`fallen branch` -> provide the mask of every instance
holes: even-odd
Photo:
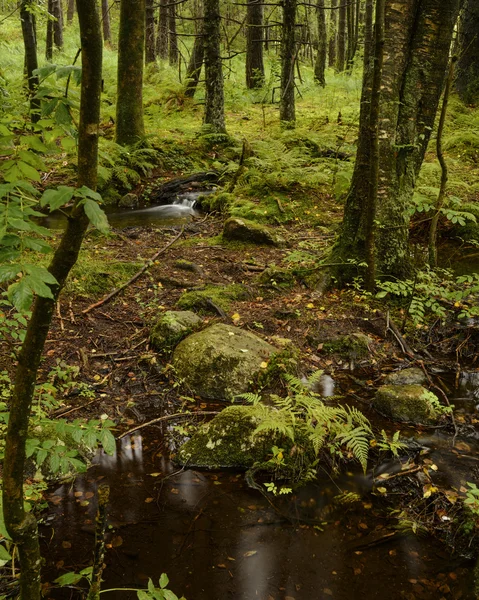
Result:
[[[415,354],[413,350],[409,346],[402,335],[397,327],[394,323],[390,318],[389,314],[387,315],[379,311],[377,311],[378,316],[384,319],[386,323],[386,331],[389,330],[393,335],[396,339],[403,353],[407,356],[411,358],[415,358]]]
[[[84,315],[101,306],[108,302],[126,288],[134,282],[146,271],[151,267],[155,260],[177,241],[184,233],[184,228],[183,226],[179,234],[163,248],[156,253],[152,258],[148,260],[142,268],[132,277],[125,283],[118,288],[117,288],[98,302],[91,305],[82,311],[83,316]]]
[[[157,418],[137,426],[121,434],[117,439],[121,439],[141,429],[154,424],[176,418],[183,417],[199,416],[216,415],[221,411],[200,411],[202,412],[190,413],[176,413],[172,415],[168,415]]]

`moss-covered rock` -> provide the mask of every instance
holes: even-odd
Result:
[[[253,436],[253,432],[260,421],[258,409],[253,406],[231,406],[226,408],[210,422],[205,425],[187,442],[180,449],[174,460],[182,465],[186,464],[193,467],[216,468],[234,467],[239,468],[249,468],[256,462],[263,461],[274,444],[271,439],[267,440],[266,436]]]
[[[225,222],[223,232],[223,238],[226,240],[274,246],[285,246],[285,240],[272,229],[268,227],[249,220],[236,217],[231,217]]]
[[[167,311],[161,315],[151,332],[150,336],[150,340],[153,346],[158,350],[166,350],[170,349],[187,336],[199,328],[202,323],[202,319],[197,315],[191,311]]]
[[[409,385],[414,384],[421,385],[425,385],[428,383],[427,378],[421,368],[411,367],[413,368],[407,368],[400,371],[394,372],[387,375],[384,381],[385,384],[390,385]]]
[[[423,424],[434,424],[439,420],[440,412],[435,408],[439,406],[439,400],[434,394],[426,389],[422,385],[414,384],[406,384],[404,385],[385,385],[380,387],[377,391],[373,400],[373,405],[376,410],[382,414],[396,421],[405,421]]]
[[[178,307],[185,310],[195,310],[199,312],[217,314],[218,312],[217,307],[226,312],[229,310],[231,302],[237,300],[246,300],[249,296],[249,292],[245,286],[238,284],[234,284],[226,286],[216,286],[212,285],[206,286],[203,289],[190,291],[183,294],[178,301]]]
[[[287,269],[272,266],[266,269],[258,276],[258,284],[274,289],[291,289],[296,283],[295,277],[292,271]]]
[[[240,394],[248,391],[250,384],[265,367],[264,364],[277,349],[254,334],[226,324],[216,324],[186,338],[176,348],[173,355],[173,363],[177,374],[193,392],[201,397],[220,400],[231,400]]]
[[[139,204],[139,199],[137,195],[133,193],[127,193],[123,197],[122,196],[118,202],[118,207],[121,208],[135,209],[138,208]]]
[[[367,358],[369,356],[371,340],[367,335],[360,332],[356,332],[348,335],[342,336],[324,343],[323,350],[328,353],[334,354],[338,354],[343,357],[352,360]]]

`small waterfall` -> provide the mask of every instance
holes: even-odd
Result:
[[[198,192],[190,192],[192,193],[187,193],[177,196],[175,200],[173,201],[173,205],[179,205],[187,207],[192,209],[196,205],[199,194]]]

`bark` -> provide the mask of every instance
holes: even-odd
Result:
[[[110,10],[108,4],[108,0],[101,0],[102,14],[102,22],[103,36],[104,42],[111,44],[111,31],[110,14]]]
[[[246,29],[246,85],[248,89],[261,88],[264,84],[265,78],[263,56],[263,6],[260,0],[248,0],[247,6]]]
[[[31,121],[35,123],[40,119],[40,100],[34,97],[39,83],[37,76],[33,74],[38,67],[36,34],[34,16],[29,7],[33,4],[33,0],[23,0],[20,9],[20,15],[25,52],[25,62],[30,100]]]
[[[461,98],[466,104],[476,104],[479,100],[479,4],[476,0],[465,0],[465,3],[460,22],[459,33],[459,58],[456,70],[456,88]]]
[[[329,67],[335,67],[336,65],[337,32],[338,10],[336,9],[338,0],[331,0],[330,6],[331,6],[330,14],[329,29],[329,42],[328,63]]]
[[[295,119],[295,77],[294,73],[296,58],[296,42],[295,33],[297,0],[284,0],[283,5],[282,35],[281,40],[281,87],[280,110],[280,121],[285,124],[294,125]]]
[[[370,61],[372,44],[373,36],[373,12],[374,0],[366,0],[365,12],[364,31],[364,68],[368,70]]]
[[[25,512],[23,496],[23,476],[25,468],[25,450],[31,406],[41,357],[53,314],[55,303],[70,271],[77,259],[81,244],[88,225],[88,220],[81,205],[76,204],[73,208],[64,234],[49,266],[49,270],[57,280],[58,285],[52,286],[53,299],[37,297],[18,358],[10,407],[10,415],[5,444],[5,456],[3,466],[3,499],[4,517],[7,530],[17,548],[21,566],[20,577],[20,597],[26,600],[41,600],[40,579],[41,558],[39,549],[37,523],[33,515]],[[99,17],[95,0],[78,0],[77,7],[80,25],[83,70],[82,79],[79,134],[78,169],[78,185],[95,189],[97,181],[97,160],[101,82],[102,41]]]
[[[170,4],[168,8],[168,24],[169,46],[169,64],[172,66],[177,66],[179,57],[178,46],[177,34],[176,27],[176,4]]]
[[[69,26],[72,22],[74,17],[75,11],[75,0],[68,0],[67,11],[67,23]]]
[[[159,17],[157,36],[156,47],[156,52],[160,59],[164,60],[168,58],[168,5],[167,7],[168,0],[160,0]]]
[[[314,77],[316,82],[320,85],[324,87],[326,83],[325,78],[325,74],[328,44],[327,39],[326,22],[324,6],[324,0],[317,0],[317,9],[318,35],[318,45],[316,59],[314,67]]]
[[[376,220],[379,224],[376,231],[375,247],[378,271],[383,274],[402,277],[410,273],[408,242],[409,224],[407,210],[430,137],[444,82],[453,30],[460,6],[460,0],[451,0],[445,4],[442,0],[400,0],[386,4],[384,60],[381,88],[379,146],[380,164]],[[371,167],[370,147],[371,143],[368,119],[362,105],[358,148],[354,173],[346,204],[341,235],[335,250],[336,256],[345,262],[350,258],[364,260],[366,253],[366,219]],[[343,269],[337,274],[340,279],[346,279],[353,274]]]
[[[155,0],[146,0],[145,45],[145,62],[146,64],[155,62],[156,55],[155,38],[155,23],[154,19],[155,7]]]
[[[53,41],[56,48],[60,50],[63,49],[63,11],[62,4],[61,0],[53,0],[53,15],[55,18],[53,25]]]
[[[203,29],[200,29],[195,40],[192,51],[186,74],[186,78],[185,97],[193,98],[196,91],[200,76],[204,58],[204,38]]]
[[[337,46],[336,63],[336,72],[342,72],[345,70],[346,62],[346,36],[347,14],[347,7],[346,0],[339,0],[338,21]]]
[[[352,0],[349,0],[347,4],[346,11],[346,19],[347,41],[346,61],[348,70],[352,69],[352,64],[354,49],[354,32],[355,26],[354,22],[355,8]]]
[[[47,19],[46,45],[45,53],[45,57],[47,61],[51,62],[53,58],[53,31],[54,27],[53,20],[53,4],[54,0],[48,0],[47,7],[48,16]]]
[[[224,92],[222,63],[220,53],[220,15],[219,0],[205,0],[204,5],[204,48],[205,82],[206,93],[205,98],[205,105],[204,124],[209,126],[210,130],[214,133],[226,133],[224,117]]]
[[[143,99],[142,95],[143,81],[143,62],[145,35],[145,0],[120,0],[120,16],[118,50],[118,69],[116,125],[116,142],[121,145],[133,145],[144,137]]]

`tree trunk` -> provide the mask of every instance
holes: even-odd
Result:
[[[280,109],[280,121],[290,126],[294,126],[295,120],[295,77],[294,73],[296,58],[296,40],[295,33],[297,0],[284,0],[283,5],[282,33],[281,42],[281,86]]]
[[[53,26],[53,38],[54,44],[58,50],[63,49],[63,10],[61,0],[53,0],[53,13],[55,20]]]
[[[34,0],[23,0],[20,9],[20,15],[25,52],[25,62],[30,100],[31,121],[35,123],[40,119],[40,100],[34,97],[39,83],[37,75],[32,74],[38,68],[37,53],[37,46],[34,17],[33,13],[29,8],[33,3]]]
[[[54,27],[53,18],[53,6],[54,0],[48,0],[47,5],[47,10],[48,14],[47,19],[46,45],[45,53],[45,57],[47,61],[51,62],[53,58],[53,33]]]
[[[224,117],[224,90],[222,64],[220,52],[220,15],[219,0],[205,0],[204,5],[204,52],[205,74],[205,85],[206,89],[205,104],[204,124],[209,126],[210,130],[214,133],[226,133]]]
[[[145,64],[154,63],[156,58],[155,35],[155,22],[154,18],[155,8],[155,0],[146,0],[146,9],[145,42]]]
[[[328,45],[327,40],[326,22],[324,6],[324,0],[317,0],[317,8],[318,34],[318,45],[316,59],[314,67],[314,77],[316,82],[323,87],[326,85],[325,74],[327,54],[327,49]]]
[[[67,11],[67,23],[69,26],[72,22],[74,17],[75,11],[75,0],[68,0]]]
[[[193,98],[196,91],[200,76],[204,58],[204,38],[203,29],[201,28],[198,32],[196,37],[187,69],[186,78],[185,97]]]
[[[260,0],[248,0],[247,8],[246,27],[246,85],[248,89],[261,88],[264,84],[265,75],[264,74],[263,51],[263,6]]]
[[[120,0],[120,16],[118,50],[118,63],[116,129],[116,142],[121,145],[133,145],[144,137],[143,100],[142,92],[143,82],[143,64],[145,33],[145,0]]]
[[[328,63],[329,67],[335,67],[336,65],[337,34],[337,27],[338,15],[337,4],[338,0],[331,0],[330,6],[331,6],[330,14],[329,29],[329,42]]]
[[[160,0],[159,18],[157,35],[156,48],[156,52],[160,59],[166,60],[168,57],[168,0]]]
[[[102,20],[103,38],[105,43],[110,44],[111,42],[111,31],[110,16],[110,12],[108,4],[108,0],[101,0],[102,14]]]
[[[169,64],[172,66],[177,66],[179,57],[177,36],[176,27],[176,5],[171,3],[168,9],[168,23],[169,45]]]
[[[409,220],[407,210],[430,137],[444,81],[454,25],[459,11],[460,0],[423,0],[419,3],[413,0],[399,0],[386,6],[385,27],[384,63],[381,81],[381,102],[379,112],[379,150],[380,162],[376,220],[379,224],[376,230],[375,250],[378,270],[381,274],[399,277],[407,276],[410,272],[408,241]],[[336,257],[345,262],[349,259],[365,260],[366,255],[366,238],[367,200],[370,192],[368,183],[371,172],[371,133],[369,127],[369,118],[362,109],[360,120],[359,142],[354,173],[346,204],[341,235],[335,250]],[[343,280],[351,277],[352,273],[343,268],[336,274]],[[362,108],[366,97],[368,70],[366,70],[363,89]]]
[[[19,353],[10,408],[9,424],[5,444],[5,456],[3,464],[3,504],[5,524],[9,534],[16,545],[20,561],[20,597],[25,600],[41,600],[40,578],[41,560],[39,548],[37,524],[33,514],[24,512],[23,483],[26,454],[25,447],[28,431],[29,417],[39,364],[54,311],[55,303],[70,271],[77,259],[81,244],[89,222],[82,205],[76,203],[68,220],[67,228],[49,266],[49,270],[59,284],[51,287],[54,299],[37,297],[35,301],[23,344]],[[95,190],[97,181],[97,165],[101,83],[102,41],[99,17],[95,0],[78,0],[77,8],[80,25],[82,52],[82,74],[78,161],[78,187],[85,186]]]
[[[373,36],[373,12],[374,0],[366,0],[365,12],[364,37],[364,68],[368,70],[370,61]]]
[[[347,14],[347,7],[346,0],[339,0],[338,23],[337,45],[336,66],[336,71],[341,73],[345,70],[346,60],[346,36]]]
[[[459,33],[459,58],[456,69],[456,88],[463,102],[470,104],[476,104],[479,100],[479,3],[475,0],[465,0],[465,3],[460,22]]]
[[[346,16],[347,44],[347,49],[346,53],[347,57],[346,61],[348,71],[352,68],[353,53],[354,31],[355,27],[354,22],[355,8],[352,0],[347,3]]]

